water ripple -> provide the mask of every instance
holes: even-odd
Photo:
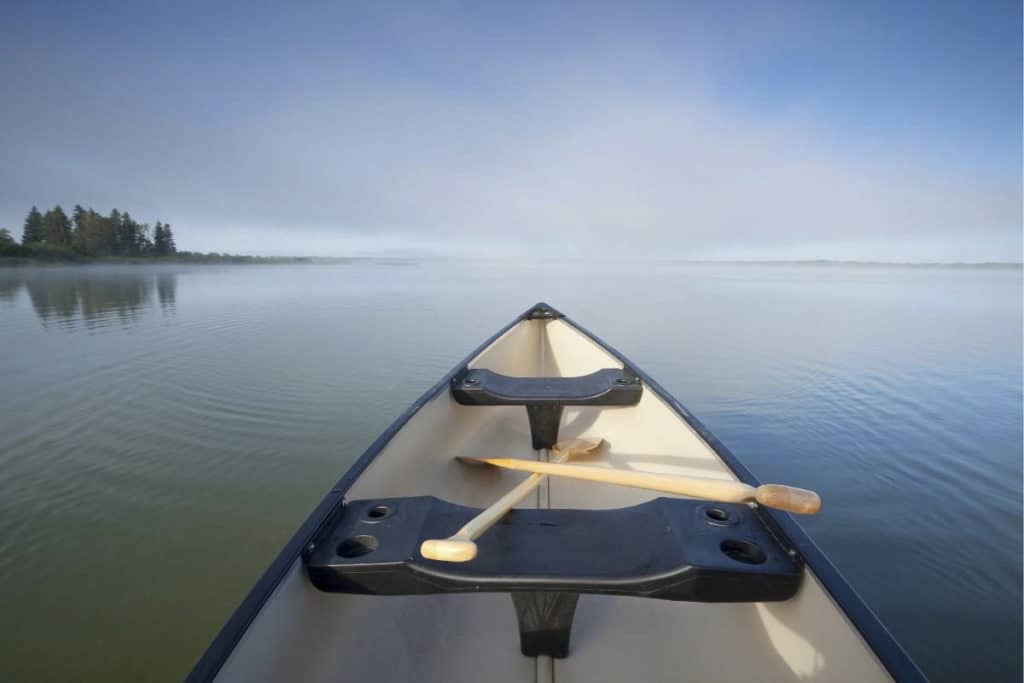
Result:
[[[424,264],[414,268],[386,268],[368,264],[298,268],[34,269],[0,273],[0,339],[10,351],[0,357],[0,539],[1,629],[22,634],[20,650],[0,642],[0,660],[21,662],[16,678],[66,679],[103,668],[114,652],[132,651],[156,679],[179,680],[256,575],[322,493],[395,416],[485,336],[536,299],[551,300],[625,352],[687,404],[760,478],[809,486],[823,494],[823,513],[800,521],[934,681],[1020,679],[1022,438],[1021,279],[1019,271],[717,267],[670,264]],[[139,640],[151,623],[168,624],[159,644]]]

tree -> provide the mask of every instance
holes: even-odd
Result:
[[[87,217],[88,215],[85,209],[80,205],[76,204],[73,211],[72,218],[73,223],[71,239],[72,246],[77,250],[86,253],[84,245],[84,235],[86,228]]]
[[[122,220],[120,212],[115,208],[110,213],[107,219],[108,236],[107,253],[113,255],[120,255],[122,252],[122,247],[120,241],[121,224]]]
[[[149,224],[136,224],[136,253],[140,255],[152,255],[153,249],[153,243],[150,237],[150,228]]]
[[[113,209],[107,217],[81,205],[75,205],[70,219],[58,205],[42,215],[34,206],[25,219],[21,245],[15,252],[6,255],[27,255],[47,259],[72,259],[76,254],[88,256],[166,256],[178,253],[170,225],[158,221],[153,229],[150,224],[136,222],[128,213]]]
[[[157,222],[154,229],[153,247],[155,254],[159,257],[163,257],[175,254],[176,249],[172,232],[169,225]]]
[[[92,256],[99,255],[109,255],[112,251],[112,244],[113,240],[110,227],[110,221],[93,210],[89,209],[83,213],[80,219],[76,218],[76,224],[74,240],[74,247],[81,253]]]
[[[120,223],[118,227],[118,243],[120,255],[137,256],[142,254],[149,241],[146,232],[147,226],[140,224],[131,218],[127,211],[121,214]]]
[[[172,230],[170,225],[165,223],[163,227],[167,251],[167,255],[173,255],[177,253],[176,246]]]
[[[22,248],[7,229],[0,229],[0,256],[13,256],[20,255],[22,251]]]
[[[43,218],[43,238],[47,244],[60,247],[69,246],[71,241],[71,223],[59,204],[45,214]]]
[[[163,225],[159,220],[155,225],[154,230],[153,244],[155,254],[159,257],[165,256],[167,253],[166,240]]]
[[[43,218],[36,206],[33,206],[26,218],[24,225],[22,239],[22,244],[27,245],[43,241]]]

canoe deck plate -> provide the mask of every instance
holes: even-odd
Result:
[[[630,368],[607,368],[580,377],[511,377],[485,369],[468,369],[455,375],[451,383],[452,396],[457,403],[469,406],[521,405],[526,407],[531,429],[533,448],[537,450],[552,447],[557,441],[559,423],[564,406],[593,406],[616,407],[633,406],[639,403],[643,390],[642,382]]]
[[[514,510],[478,540],[478,557],[467,563],[447,563],[424,559],[418,551],[423,540],[447,537],[481,511],[428,496],[351,501],[338,510],[303,555],[310,581],[322,591],[382,595],[496,592],[513,593],[524,654],[565,657],[578,594],[622,595],[677,601],[720,602],[786,601],[796,593],[802,578],[803,562],[794,551],[782,545],[769,517],[746,505],[661,497],[633,507],[603,510]]]

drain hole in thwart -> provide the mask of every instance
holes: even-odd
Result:
[[[373,520],[380,520],[390,516],[392,512],[391,508],[385,505],[379,505],[370,509],[366,514],[366,518]]]
[[[337,553],[340,557],[349,558],[353,558],[362,556],[371,553],[379,547],[379,543],[376,537],[369,535],[357,535],[344,540],[338,545]]]
[[[706,517],[713,521],[720,522],[724,522],[729,520],[731,516],[729,512],[720,508],[710,508],[705,511]]]
[[[730,539],[722,542],[720,548],[725,555],[738,562],[749,564],[760,564],[766,561],[766,554],[755,544],[750,542]]]

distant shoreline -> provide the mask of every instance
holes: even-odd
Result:
[[[179,254],[179,255],[156,258],[150,257],[82,257],[58,260],[29,257],[0,257],[0,267],[23,267],[28,266],[69,267],[95,265],[156,265],[163,264],[186,265],[218,265],[231,264],[235,265],[300,264],[310,264],[314,261],[307,257],[264,257],[222,254]]]
[[[785,266],[844,266],[867,267],[906,267],[925,268],[929,267],[982,268],[1024,268],[1023,262],[905,262],[867,261],[816,259],[794,260],[723,260],[612,258],[547,258],[528,260],[520,258],[467,256],[463,257],[440,257],[426,256],[420,257],[398,256],[353,256],[349,257],[303,257],[313,264],[364,262],[375,262],[386,265],[429,263],[434,262],[454,263],[467,261],[488,262],[545,264],[594,263],[657,265],[688,265]]]
[[[867,267],[907,267],[924,268],[928,267],[987,268],[1024,268],[1024,263],[1020,262],[901,262],[809,259],[807,260],[724,260],[720,261],[714,260],[667,260],[653,261],[657,263],[671,263],[709,265],[771,265],[784,266],[788,265],[811,266],[844,266]]]
[[[340,265],[362,263],[390,266],[412,266],[424,263],[492,262],[507,263],[521,263],[525,265],[591,263],[657,265],[708,266],[783,267],[787,266],[814,267],[901,268],[1024,269],[1024,262],[909,262],[853,261],[819,259],[815,260],[703,260],[681,259],[611,259],[593,258],[524,260],[512,258],[468,256],[464,257],[414,257],[398,256],[302,257],[233,255],[228,254],[180,252],[176,255],[156,258],[124,256],[89,257],[81,256],[70,259],[50,259],[30,257],[0,257],[0,267],[14,267],[35,266],[58,267],[98,265],[151,265],[164,264],[187,265],[247,265],[297,264],[308,265]]]

